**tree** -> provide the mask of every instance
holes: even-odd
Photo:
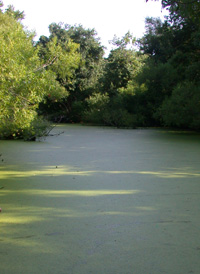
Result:
[[[198,98],[198,89],[200,80],[199,69],[199,57],[200,49],[199,45],[200,29],[199,17],[197,18],[199,7],[199,1],[184,1],[167,0],[162,2],[162,6],[169,9],[170,15],[165,22],[152,18],[146,18],[146,32],[140,41],[140,50],[149,55],[149,59],[138,77],[138,81],[140,85],[145,84],[145,92],[137,94],[136,99],[141,102],[141,106],[143,105],[142,111],[145,117],[150,117],[147,124],[152,125],[160,125],[160,121],[164,125],[180,127],[198,128],[199,115],[198,112],[198,103],[194,103]],[[195,111],[191,111],[193,105]]]
[[[168,10],[170,15],[170,20],[175,24],[181,24],[185,21],[192,21],[199,24],[200,20],[200,1],[198,0],[162,0],[161,3],[162,3],[162,7]],[[147,3],[150,0],[146,0]],[[159,0],[155,0],[153,1],[157,1]]]
[[[151,56],[151,60],[152,59],[156,62],[165,62],[172,56],[176,49],[176,46],[174,37],[174,33],[169,22],[165,21],[164,23],[158,18],[151,18],[147,17],[145,21],[145,25],[146,29],[144,36],[140,39],[139,38],[138,43],[142,52]]]
[[[159,110],[160,117],[166,127],[167,126],[182,128],[186,128],[200,130],[200,86],[190,82],[185,82],[176,86],[176,87],[173,91],[171,96],[166,98],[161,106]]]
[[[107,92],[111,96],[116,95],[119,88],[126,88],[130,80],[132,80],[137,70],[140,65],[140,60],[141,62],[140,56],[135,50],[131,49],[127,49],[128,44],[131,43],[131,44],[135,41],[129,31],[125,36],[120,39],[115,36],[111,43],[117,47],[117,48],[111,51],[106,61],[107,61],[105,65],[104,74],[101,80],[102,92]]]
[[[98,120],[99,123],[113,126],[122,127],[135,127],[135,119],[132,114],[133,112],[131,108],[129,102],[135,94],[135,77],[140,71],[146,57],[137,52],[132,48],[127,48],[134,40],[131,34],[127,33],[125,36],[120,39],[115,36],[111,43],[118,48],[111,51],[106,61],[102,76],[99,81],[100,88],[99,92],[90,97],[87,101],[89,110],[86,113],[87,122],[90,119],[91,122]]]
[[[0,117],[0,138],[15,138],[23,136],[24,132],[33,132],[34,135],[33,124],[34,120],[37,119],[37,110],[39,103],[43,100],[46,95],[52,96],[59,98],[65,96],[65,91],[56,80],[56,74],[52,71],[44,69],[54,62],[55,64],[59,60],[60,56],[56,55],[59,51],[52,53],[54,54],[49,61],[49,63],[41,63],[38,56],[38,50],[33,45],[33,34],[24,30],[22,24],[18,20],[13,8],[8,8],[5,13],[1,12],[0,15],[0,37],[1,35],[0,46],[1,55],[0,62],[0,106],[1,110]]]
[[[128,45],[133,45],[135,42],[135,37],[134,39],[132,35],[129,31],[121,38],[120,38],[115,35],[114,36],[113,40],[109,41],[110,43],[111,44],[117,47],[118,48],[124,49],[127,48]]]
[[[76,80],[74,86],[74,90],[69,98],[72,102],[77,101],[82,101],[89,97],[98,87],[98,80],[101,75],[102,71],[104,50],[103,46],[101,46],[100,40],[97,36],[95,29],[84,29],[82,25],[72,26],[66,25],[66,29],[69,36],[72,40],[80,45],[80,52],[82,59],[82,63],[76,71]]]
[[[16,20],[19,21],[25,18],[25,15],[23,11],[22,12],[18,10],[15,10],[14,6],[10,5],[9,5],[5,12],[7,14],[12,17]],[[3,7],[3,2],[2,5]]]
[[[41,110],[47,112],[53,109],[53,111],[62,116],[64,121],[70,121],[77,122],[81,120],[82,113],[84,109],[85,105],[85,101],[98,87],[98,80],[102,72],[103,60],[103,53],[104,55],[103,47],[101,46],[98,38],[96,38],[96,31],[93,29],[84,29],[81,25],[77,26],[72,26],[65,24],[56,24],[54,23],[49,26],[50,32],[50,37],[48,38],[41,36],[38,45],[40,45],[40,56],[46,60],[48,55],[48,46],[55,38],[58,46],[68,45],[71,43],[78,45],[77,51],[79,52],[79,63],[73,71],[73,75],[67,80],[61,79],[58,70],[58,66],[56,72],[58,80],[65,89],[69,92],[69,96],[60,101],[55,103],[51,103],[50,109],[48,105],[41,105]],[[61,66],[60,69],[64,69]]]
[[[170,14],[170,18],[173,23],[181,23],[185,21],[191,21],[194,23],[199,23],[200,21],[200,1],[198,0],[162,0],[162,4],[163,8],[165,8],[169,10]]]

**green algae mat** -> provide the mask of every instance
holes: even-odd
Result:
[[[30,274],[34,273],[63,274],[156,274],[167,273],[172,274],[199,273],[200,261],[200,135],[188,132],[179,132],[162,130],[140,129],[133,130],[83,126],[77,125],[64,125],[54,129],[55,134],[64,131],[62,135],[47,137],[45,141],[37,142],[9,141],[0,141],[0,206],[3,210],[0,214],[0,274]]]

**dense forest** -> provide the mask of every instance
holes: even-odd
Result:
[[[22,26],[24,14],[10,6],[3,10],[3,2],[0,0],[0,50],[1,54],[0,63],[0,139],[13,139],[22,138],[26,140],[34,139],[47,133],[52,122],[77,123],[84,123],[122,127],[170,127],[200,130],[200,0],[162,0],[162,7],[169,9],[169,15],[164,22],[157,18],[146,18],[146,31],[143,37],[137,41],[128,31],[121,39],[115,36],[112,41],[114,49],[110,51],[108,57],[104,57],[104,48],[101,44],[95,29],[85,29],[82,25],[54,24],[49,25],[50,37],[41,36],[37,42],[34,41],[34,35]]]

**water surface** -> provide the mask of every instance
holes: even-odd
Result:
[[[90,273],[121,274],[199,273],[200,265],[200,235],[199,231],[200,223],[200,135],[194,133],[144,129],[131,130],[73,125],[66,125],[55,128],[54,133],[65,131],[60,136],[49,137],[42,142],[0,141],[1,160],[0,165],[0,206],[3,210],[0,214],[0,274],[37,273],[59,274],[86,274]]]

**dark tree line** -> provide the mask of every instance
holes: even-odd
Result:
[[[182,1],[168,0],[162,1],[163,7],[169,8],[169,16],[166,21],[162,23],[155,19],[147,19],[147,33],[140,41],[140,49],[145,53],[149,54],[150,57],[145,68],[147,77],[145,81],[148,87],[146,94],[149,101],[152,93],[152,105],[149,109],[156,123],[160,123],[161,125],[179,127],[198,129],[200,128],[200,77],[199,73],[200,65],[200,2],[186,0]],[[144,78],[139,80],[144,82]]]

